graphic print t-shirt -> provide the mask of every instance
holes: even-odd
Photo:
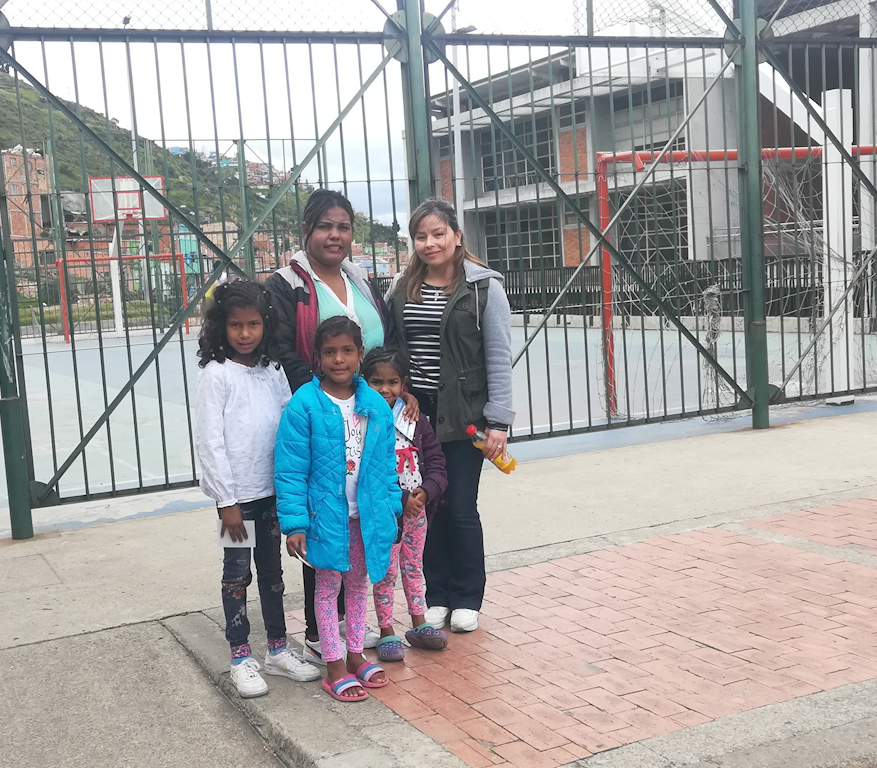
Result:
[[[357,488],[363,450],[365,429],[367,419],[354,412],[355,396],[342,400],[327,394],[330,400],[340,408],[345,427],[346,490],[350,518],[359,518],[357,499]]]
[[[420,459],[417,449],[411,441],[397,429],[395,433],[395,446],[397,461],[397,472],[401,488],[410,491],[421,487],[423,482],[420,466]]]

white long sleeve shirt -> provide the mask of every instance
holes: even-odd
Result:
[[[228,360],[223,363],[211,361],[199,372],[196,411],[196,448],[201,468],[200,487],[221,508],[274,495],[274,452],[276,433],[282,413],[291,396],[287,378],[282,369],[277,369],[275,365],[250,367]]]

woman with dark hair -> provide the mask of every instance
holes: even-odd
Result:
[[[347,316],[360,326],[365,352],[382,345],[385,339],[385,306],[359,267],[349,259],[353,237],[354,212],[349,200],[338,191],[317,188],[309,198],[302,214],[302,241],[304,250],[297,252],[288,265],[274,272],[265,283],[277,313],[277,328],[271,350],[271,357],[281,364],[287,376],[292,393],[312,379],[318,363],[314,353],[314,338],[317,327],[327,319],[336,316]],[[306,628],[306,657],[316,663],[322,663],[314,603],[314,571],[305,565],[303,569]],[[416,399],[406,392],[406,415],[416,421],[419,409]],[[379,640],[379,634],[368,628],[365,648],[374,648]],[[339,599],[339,616],[344,616],[344,596],[343,589]]]
[[[505,452],[508,428],[513,421],[510,310],[500,274],[486,267],[466,249],[453,207],[442,200],[427,200],[413,212],[408,228],[415,248],[406,271],[396,280],[387,295],[392,340],[409,360],[411,389],[435,429],[445,455],[448,480],[447,492],[427,534],[423,563],[426,582],[427,622],[439,630],[449,619],[452,631],[471,631],[477,628],[485,584],[483,533],[477,507],[478,485],[485,455],[491,460]],[[472,444],[465,430],[470,423],[486,431],[487,440],[484,454]]]

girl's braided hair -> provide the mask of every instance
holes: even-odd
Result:
[[[268,352],[276,326],[276,312],[270,301],[270,294],[261,284],[247,280],[235,280],[215,286],[212,299],[206,308],[203,323],[199,337],[199,366],[203,368],[212,360],[222,363],[233,356],[234,352],[226,337],[226,324],[229,314],[236,309],[255,308],[263,318],[263,336],[257,349],[259,364],[266,367],[270,361]]]
[[[364,358],[361,365],[361,373],[363,378],[367,380],[373,375],[377,367],[383,364],[393,366],[402,380],[407,379],[409,375],[408,364],[398,349],[391,347],[376,347],[369,352]]]

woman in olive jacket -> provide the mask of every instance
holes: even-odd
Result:
[[[486,456],[491,460],[505,451],[508,429],[513,421],[510,310],[499,273],[485,266],[466,250],[453,207],[441,200],[428,200],[415,209],[408,227],[415,248],[406,271],[395,280],[387,295],[389,337],[405,353],[411,366],[410,386],[441,442],[447,465],[448,490],[428,532],[424,555],[428,623],[440,629],[449,620],[452,631],[476,630],[485,584],[483,534],[477,507],[478,489],[484,454],[472,445],[465,428],[472,423],[487,433]]]

